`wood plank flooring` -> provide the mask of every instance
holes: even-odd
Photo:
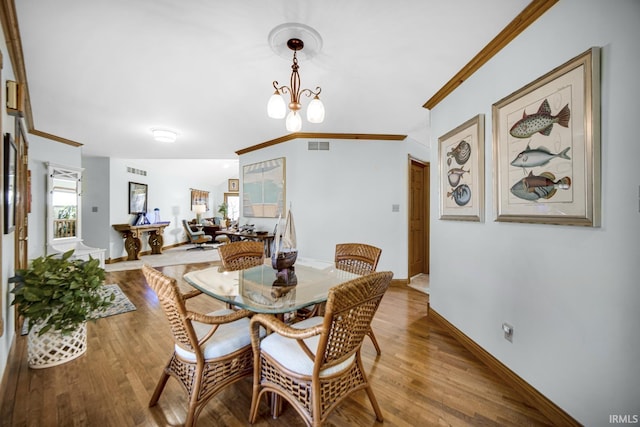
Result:
[[[28,369],[26,361],[26,337],[18,337],[9,358],[0,411],[0,426],[175,426],[183,424],[186,417],[186,395],[176,381],[171,377],[157,406],[149,409],[148,402],[173,346],[168,325],[154,293],[146,284],[140,270],[107,273],[107,283],[117,283],[137,307],[136,311],[97,320],[88,326],[89,341],[87,353],[79,359],[57,367],[38,370]],[[373,327],[383,352],[378,358],[371,342],[366,338],[362,349],[364,364],[385,418],[384,425],[377,422],[364,392],[356,393],[333,412],[326,423],[330,426],[506,426],[544,426],[552,423],[539,412],[530,406],[438,325],[430,321],[427,315],[428,295],[407,287],[391,287],[385,296],[374,320]],[[205,407],[198,420],[198,426],[247,426],[251,397],[251,377],[224,390]],[[304,426],[302,420],[293,409],[287,406],[277,420],[271,418],[266,403],[262,402],[257,426]],[[189,288],[180,278],[188,271],[209,266],[205,263],[158,268],[166,274],[178,278],[184,290]],[[191,307],[205,312],[220,308],[222,304],[205,296],[199,296]]]

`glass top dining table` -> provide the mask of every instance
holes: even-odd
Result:
[[[206,294],[223,302],[258,313],[281,314],[295,311],[301,308],[326,301],[330,288],[358,277],[359,275],[338,269],[332,264],[327,263],[320,265],[313,265],[295,264],[293,274],[285,278],[269,265],[265,264],[243,270],[231,271],[226,271],[221,266],[192,271],[184,275],[186,282]]]

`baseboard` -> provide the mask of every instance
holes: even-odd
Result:
[[[536,408],[553,422],[554,425],[571,426],[580,426],[582,425],[574,419],[562,409],[552,402],[497,359],[472,340],[433,309],[429,307],[428,316],[448,331],[453,337],[497,375],[526,399],[529,404]]]
[[[409,281],[410,280],[404,279],[392,279],[390,286],[404,286],[408,285]]]
[[[111,264],[123,261],[127,261],[128,256],[121,256],[123,257],[115,258],[109,258],[105,260],[105,264]],[[175,244],[163,246],[162,249],[163,250],[171,249],[177,247],[182,246],[187,244],[189,242],[180,242]],[[140,254],[142,256],[151,254],[151,250],[147,250],[145,251],[141,251]]]

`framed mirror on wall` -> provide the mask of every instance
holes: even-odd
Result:
[[[80,188],[81,170],[52,166],[49,176],[49,195],[50,199],[49,208],[49,241],[60,241],[76,239],[80,239]]]
[[[90,247],[84,244],[82,238],[82,177],[83,169],[70,166],[60,165],[44,162],[48,169],[47,181],[47,255],[54,254],[61,254],[73,249],[72,259],[82,259],[87,260],[91,257],[100,260],[100,266],[104,268],[105,262],[104,254],[106,249]]]
[[[8,234],[14,231],[15,227],[15,215],[17,164],[17,148],[10,133],[4,133],[4,155],[3,164],[4,172],[3,176],[4,206],[4,234]]]
[[[147,200],[148,188],[147,184],[137,183],[133,182],[129,182],[129,214],[138,214],[147,212]]]

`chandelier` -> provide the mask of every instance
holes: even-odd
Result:
[[[298,72],[299,68],[297,57],[297,52],[303,49],[304,45],[303,40],[296,38],[292,38],[287,41],[287,45],[293,52],[293,63],[291,67],[292,71],[290,79],[290,85],[279,86],[277,81],[272,82],[275,89],[274,94],[270,97],[267,107],[268,116],[272,118],[281,119],[285,117],[286,111],[286,104],[283,96],[290,93],[289,112],[286,118],[286,129],[291,132],[297,132],[301,130],[302,122],[300,115],[301,105],[301,96],[313,97],[307,108],[307,120],[311,123],[323,123],[325,112],[323,102],[318,98],[322,88],[316,87],[315,91],[308,89],[300,89],[300,77]]]

